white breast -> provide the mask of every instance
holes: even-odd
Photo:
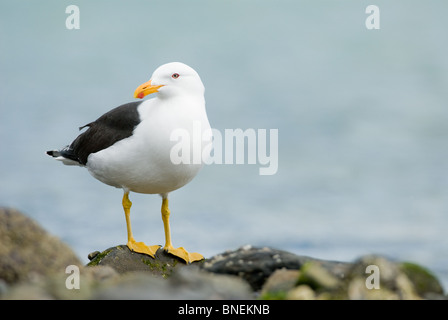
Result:
[[[203,132],[211,132],[205,109],[205,103],[203,99],[161,99],[156,97],[142,103],[138,109],[142,121],[134,130],[133,135],[116,143],[108,148],[90,155],[88,159],[87,168],[92,175],[99,180],[109,185],[140,193],[153,194],[167,193],[182,187],[194,178],[203,164],[175,164],[171,161],[170,154],[172,149],[178,142],[170,140],[172,132],[179,129],[184,130],[190,134],[192,146],[195,142],[192,139],[201,139],[201,150],[210,146],[211,138],[203,139]],[[193,135],[193,124],[200,125],[202,135]]]

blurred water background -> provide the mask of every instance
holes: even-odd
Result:
[[[259,176],[259,165],[207,165],[189,185],[171,194],[173,244],[209,256],[247,244],[274,247],[317,258],[351,261],[364,254],[375,253],[428,266],[448,287],[448,200],[448,49],[446,15],[448,3],[441,1],[359,1],[264,1],[258,0],[204,1],[35,1],[14,0],[0,2],[0,205],[18,208],[69,244],[87,262],[87,253],[127,242],[125,220],[121,205],[122,191],[102,184],[91,177],[86,169],[64,166],[45,155],[46,150],[63,147],[77,136],[78,128],[118,105],[132,100],[135,88],[148,79],[155,68],[166,62],[181,61],[197,69],[205,85],[208,114],[212,127],[223,131],[227,128],[279,129],[279,161],[277,175]],[[130,194],[133,202],[131,217],[136,240],[152,244],[164,244],[159,195]],[[381,30],[367,30],[365,8],[374,3],[380,8]],[[80,30],[67,30],[65,8],[74,3],[80,8]]]

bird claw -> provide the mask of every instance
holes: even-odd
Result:
[[[197,261],[203,260],[204,258],[201,254],[197,253],[190,253],[187,251],[182,247],[177,248],[169,247],[165,247],[164,250],[170,254],[182,259],[183,260],[188,264]]]
[[[162,246],[158,245],[148,246],[142,242],[137,242],[133,239],[132,239],[128,241],[127,245],[130,250],[139,253],[145,254],[150,256],[153,258],[155,258],[156,251]]]

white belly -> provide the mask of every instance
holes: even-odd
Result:
[[[202,167],[202,163],[186,163],[174,164],[170,156],[171,150],[178,142],[170,140],[171,133],[175,130],[181,128],[190,132],[192,137],[191,145],[194,145],[192,122],[200,123],[202,132],[210,129],[206,115],[193,116],[180,112],[158,114],[156,110],[150,110],[150,116],[143,120],[135,129],[133,135],[116,143],[107,149],[91,154],[88,158],[87,167],[92,176],[106,184],[138,193],[153,194],[168,193],[183,186],[193,179]],[[201,145],[203,149],[210,145],[211,137],[202,142],[202,133],[200,138],[197,135],[194,139],[201,139]],[[145,116],[145,110],[141,113]]]

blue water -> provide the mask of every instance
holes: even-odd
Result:
[[[69,144],[78,134],[78,128],[119,104],[132,101],[135,88],[148,79],[155,68],[169,61],[182,61],[196,68],[205,84],[208,115],[212,126],[217,129],[279,129],[279,171],[274,176],[259,176],[259,165],[207,165],[192,183],[171,194],[173,244],[210,256],[246,244],[274,247],[318,258],[351,261],[364,254],[377,253],[399,260],[414,261],[430,268],[448,286],[447,228],[448,224],[448,48],[446,18],[448,3],[413,1],[245,1],[133,1],[128,4],[116,1],[61,1],[49,3],[15,0],[0,2],[0,205],[18,208],[34,218],[48,230],[70,244],[85,262],[89,252],[126,242],[126,227],[121,205],[122,191],[102,184],[91,177],[85,169],[64,166],[46,156],[44,151]],[[164,239],[160,211],[160,196],[131,194],[133,204],[131,218],[136,239],[151,244],[163,244]],[[370,3],[380,7],[381,30],[367,30],[365,9]],[[65,7],[74,3],[80,8],[80,30],[67,30]]]

